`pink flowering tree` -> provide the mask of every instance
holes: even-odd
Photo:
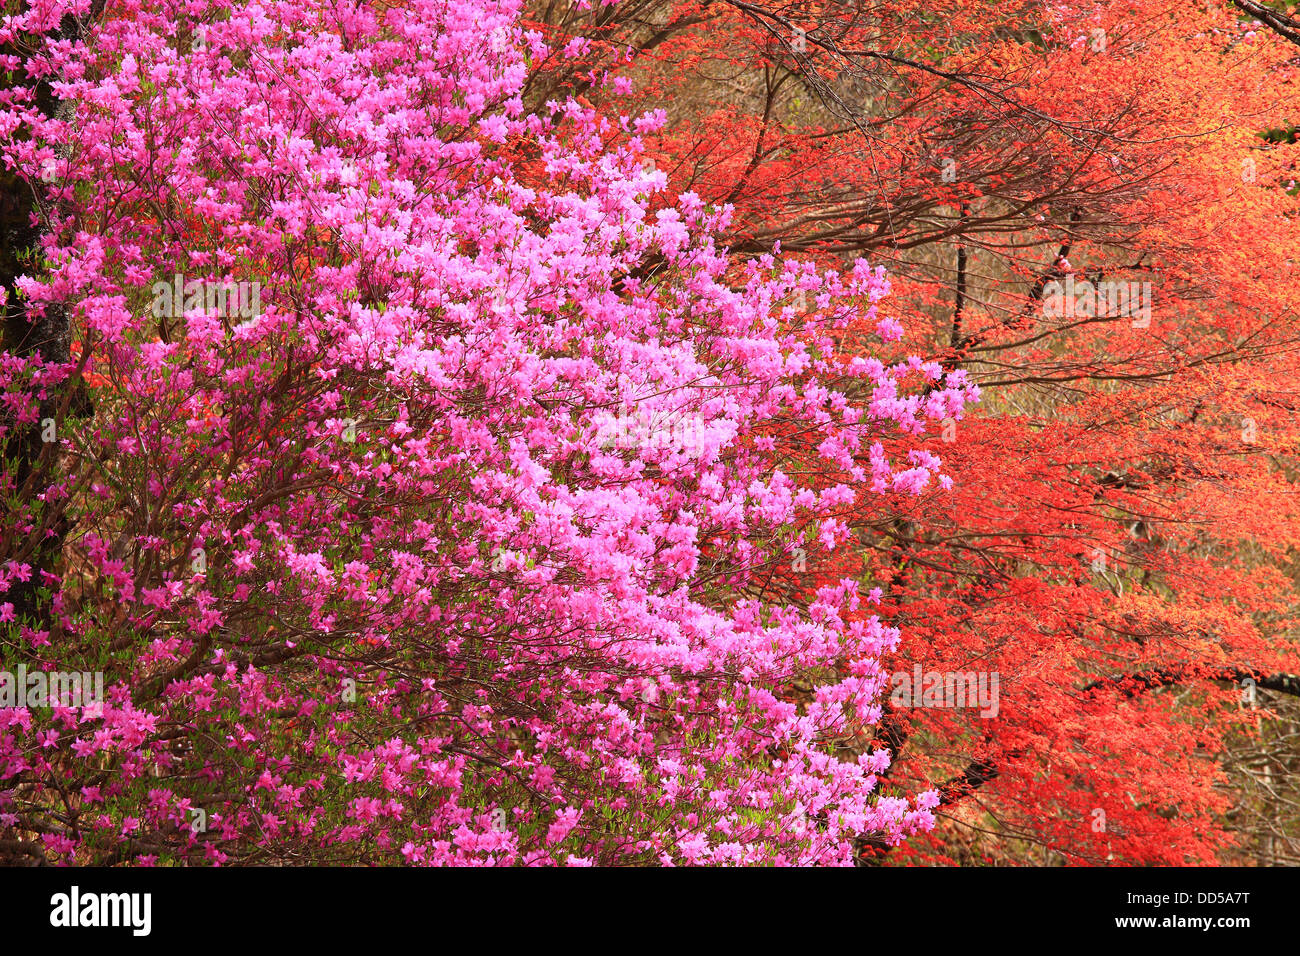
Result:
[[[882,494],[946,481],[930,453],[885,451],[977,398],[959,372],[843,354],[841,330],[867,322],[894,339],[897,323],[874,314],[888,282],[861,262],[845,276],[771,256],[735,262],[712,239],[726,217],[640,165],[638,139],[659,117],[605,121],[574,100],[526,110],[520,91],[543,42],[520,28],[516,0],[416,0],[395,6],[306,0],[117,2],[105,16],[83,0],[48,0],[4,21],[5,67],[30,81],[7,90],[0,133],[6,167],[29,182],[41,242],[11,296],[31,325],[62,316],[68,351],[8,349],[0,373],[4,511],[0,550],[0,656],[5,670],[102,673],[102,700],[19,700],[0,710],[0,833],[11,851],[67,862],[745,863],[849,863],[860,839],[895,841],[931,824],[935,794],[882,794],[876,782],[890,755],[840,746],[879,719],[880,658],[900,637],[872,616],[853,579],[793,601],[764,590],[773,566],[845,546],[849,513]]]

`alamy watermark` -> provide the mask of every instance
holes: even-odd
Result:
[[[49,919],[50,926],[58,928],[101,927],[115,927],[130,928],[135,937],[150,936],[152,899],[149,892],[115,893],[82,893],[78,885],[72,885],[68,893],[56,893],[50,898],[51,911]]]
[[[251,319],[261,314],[261,284],[257,281],[237,281],[230,280],[214,281],[193,279],[186,282],[181,274],[176,274],[171,282],[160,281],[153,285],[152,315],[158,318],[176,318],[187,312],[199,312],[205,315]]]
[[[968,671],[924,671],[921,664],[916,664],[912,672],[900,671],[891,675],[890,703],[895,707],[958,708],[978,708],[982,718],[996,717],[998,713],[1000,678],[998,672]]]
[[[1043,290],[1043,311],[1045,316],[1054,318],[1105,317],[1131,318],[1133,328],[1146,328],[1151,324],[1152,286],[1150,282],[1100,280],[1096,282],[1077,279],[1071,273],[1063,283],[1055,279],[1047,283]]]
[[[673,411],[649,412],[639,409],[634,411],[624,407],[618,414],[607,417],[599,424],[596,437],[600,447],[639,451],[660,451],[664,453],[678,453],[695,458],[702,454],[712,440],[714,444],[719,444],[718,437],[707,420],[697,415]]]
[[[0,709],[45,707],[43,706],[80,707],[101,710],[104,700],[104,676],[101,672],[28,671],[25,665],[19,664],[16,671],[0,670]]]

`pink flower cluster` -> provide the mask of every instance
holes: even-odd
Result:
[[[58,423],[64,468],[41,500],[76,504],[50,621],[1,624],[3,659],[104,668],[112,689],[100,713],[0,711],[0,816],[63,860],[313,861],[437,864],[848,863],[861,836],[896,840],[931,824],[935,795],[885,796],[876,790],[887,752],[845,757],[833,744],[879,719],[880,657],[900,636],[863,610],[855,580],[822,587],[809,605],[766,595],[762,581],[797,549],[836,549],[849,539],[844,511],[882,492],[922,492],[942,476],[928,452],[891,462],[884,445],[961,411],[978,393],[958,372],[841,354],[840,330],[875,319],[888,282],[862,263],[845,276],[774,256],[735,262],[713,240],[727,214],[686,193],[663,207],[664,176],[641,169],[637,139],[657,117],[611,123],[572,99],[528,111],[521,88],[543,41],[520,28],[518,0],[416,0],[399,6],[272,0],[123,0],[85,43],[51,42],[5,68],[43,72],[74,112],[49,118],[16,95],[0,111],[3,157],[46,190],[48,272],[23,284],[32,313],[61,303],[72,319],[73,362],[102,376],[91,416]],[[206,281],[259,281],[263,312],[240,323],[198,308],[161,321],[148,307],[152,284],[180,273]],[[39,394],[75,372],[7,357],[0,375],[10,425],[30,421]],[[49,2],[4,21],[0,42],[32,36],[87,0]],[[609,421],[628,408],[646,422],[691,421],[689,446],[643,429],[611,444]],[[880,336],[898,338],[897,322],[881,317]],[[0,567],[0,591],[23,570]]]

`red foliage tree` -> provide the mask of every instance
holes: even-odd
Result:
[[[538,17],[547,28],[591,39],[589,71],[622,65],[647,103],[669,103],[670,124],[651,148],[676,187],[736,205],[733,249],[755,253],[778,246],[823,261],[865,254],[889,267],[908,336],[899,346],[972,373],[985,397],[973,416],[931,434],[956,480],[952,490],[845,516],[860,533],[862,547],[830,568],[883,588],[885,610],[907,634],[895,670],[999,675],[997,717],[955,706],[894,707],[874,739],[896,752],[893,782],[939,785],[952,824],[893,858],[1153,863],[1212,862],[1232,843],[1218,752],[1273,694],[1296,694],[1295,608],[1297,323],[1290,293],[1297,258],[1294,120],[1297,110],[1293,21],[1243,4],[1131,3],[1027,5],[892,2],[767,4],[733,0]],[[822,579],[793,567],[777,569],[771,585],[809,595]]]

